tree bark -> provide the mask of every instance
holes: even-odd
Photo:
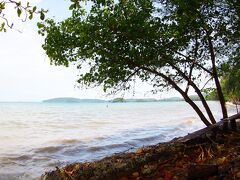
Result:
[[[195,90],[195,91],[198,95],[201,100],[202,103],[210,119],[213,125],[214,123],[215,125],[216,121],[207,103],[199,88],[193,83],[192,86]]]
[[[167,76],[155,70],[153,70],[147,67],[141,67],[141,69],[145,70],[154,74],[158,75],[164,79],[171,85],[172,85],[172,87],[180,93],[184,99],[195,111],[206,126],[210,126],[211,124],[207,119],[200,109],[199,108],[183,90],[170,78]]]
[[[209,34],[208,33],[207,31],[207,36],[209,47],[209,49],[211,57],[213,72],[213,76],[215,83],[218,96],[219,100],[221,105],[222,113],[224,119],[228,117],[227,110],[225,104],[225,100],[220,83],[218,77],[216,66],[216,63],[214,50],[211,38]],[[226,123],[224,123],[223,126],[224,129],[227,129],[228,128],[228,124]]]
[[[236,119],[240,118],[240,113],[238,113],[225,119],[222,120],[224,121],[227,125],[230,120],[230,123],[232,130],[237,130],[237,126]]]
[[[191,81],[192,80],[188,78],[179,68],[174,65],[170,64],[173,68],[177,70],[186,81],[188,81],[189,84],[193,87],[195,91],[198,95],[208,115],[210,120],[212,123],[213,124],[217,123],[216,122],[216,121],[206,101],[200,90],[196,85],[195,83]]]
[[[175,88],[183,97],[187,103],[189,103],[199,116],[206,126],[210,126],[211,124],[206,118],[202,112],[198,107],[191,99],[190,97],[189,99],[189,96],[183,92],[181,92],[180,91],[179,89],[178,91],[179,86],[177,89]]]

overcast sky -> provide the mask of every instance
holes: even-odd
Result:
[[[15,22],[14,26],[16,30],[8,30],[7,33],[0,33],[0,101],[39,101],[50,98],[59,97],[95,98],[105,99],[111,97],[106,97],[101,88],[98,88],[87,90],[76,88],[77,70],[72,67],[68,68],[51,66],[47,57],[41,47],[44,39],[37,32],[36,21],[37,23],[38,18],[23,23],[20,21],[15,21],[16,17],[16,11],[8,11],[9,18]],[[64,19],[71,14],[68,10],[69,0],[31,0],[30,2],[38,6],[49,10],[48,17],[53,17],[58,20]],[[145,93],[150,89],[147,86],[137,85],[135,91],[135,96],[130,92],[127,97],[137,98],[150,97],[161,98],[163,94],[154,96],[149,93]],[[167,95],[172,97],[172,93]],[[19,29],[22,33],[18,33]]]

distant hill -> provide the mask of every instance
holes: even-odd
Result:
[[[107,101],[108,100],[94,99],[83,99],[68,97],[59,97],[61,98],[56,98],[48,99],[41,102],[48,103],[102,103],[106,102],[115,103],[123,102],[121,103],[134,102],[160,102],[165,101],[170,102],[179,101],[183,101],[183,98],[177,97],[166,98],[164,99],[158,100],[153,98],[149,98],[143,99],[145,98],[139,99],[131,99],[117,98]],[[195,101],[199,100],[197,96],[190,96],[191,99]]]
[[[114,103],[119,102],[156,102],[159,100],[152,98],[148,98],[144,99],[146,98],[142,99],[128,99],[120,98],[116,98],[109,101]]]
[[[165,98],[158,101],[169,101],[167,102],[176,101],[183,101],[183,98],[177,97],[172,97],[168,98]]]
[[[116,103],[121,102],[122,103],[127,101],[123,98],[116,98],[111,100],[108,102]]]
[[[146,98],[142,99],[126,99],[126,102],[156,102],[159,100],[152,98]]]
[[[45,103],[99,103],[106,102],[106,101],[98,99],[82,99],[67,97],[62,97],[60,98],[55,98],[49,99],[42,101]]]
[[[190,98],[194,101],[200,101],[200,100],[199,96],[195,95],[191,95]]]
[[[184,99],[179,97],[169,97],[171,98],[167,98],[159,100],[160,101],[184,101]],[[191,100],[196,101],[200,101],[200,98],[196,95],[191,95],[189,96]]]

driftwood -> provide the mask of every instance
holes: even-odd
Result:
[[[188,169],[188,180],[195,180],[201,178],[207,178],[211,176],[213,176],[217,174],[218,174],[218,166],[216,165],[190,165],[190,167]]]
[[[234,129],[232,130],[236,130],[237,126],[236,122],[235,120],[239,118],[240,118],[240,113],[238,113],[225,119],[223,119],[217,123],[210,126],[202,129],[193,133],[189,134],[186,136],[182,138],[180,138],[176,141],[178,142],[182,142],[184,143],[189,141],[200,137],[205,134],[209,132],[212,132],[214,129],[219,128],[222,126],[223,126],[224,122],[229,122],[230,120],[231,126]]]
[[[185,143],[191,140],[193,140],[200,137],[205,134],[209,132],[211,132],[214,130],[212,129],[218,128],[224,123],[221,121],[217,123],[208,127],[202,129],[194,132],[194,133],[189,134],[183,137],[178,139],[177,142],[180,142]]]
[[[228,121],[235,120],[239,118],[240,118],[240,113],[238,113],[236,114],[231,116],[227,118],[223,119],[223,121]]]
[[[222,120],[224,123],[228,124],[228,122],[230,122],[230,126],[232,130],[236,130],[237,128],[236,119],[240,118],[240,113],[238,113],[234,115],[229,117]]]

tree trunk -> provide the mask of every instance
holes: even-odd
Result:
[[[215,65],[213,68],[213,74],[216,86],[218,96],[221,106],[223,118],[227,118],[228,117],[227,110],[225,104],[225,100],[222,90],[217,74],[217,71]],[[224,123],[223,126],[224,129],[227,129],[228,128],[227,123]]]
[[[173,66],[171,67],[178,71],[185,80],[189,82],[189,84],[193,87],[195,91],[198,95],[208,115],[210,120],[213,123],[211,124],[215,124],[216,122],[216,121],[206,101],[200,90],[196,85],[195,83],[191,81],[192,80],[188,78],[190,77],[187,77],[185,73],[182,72],[179,68],[172,64],[169,65]]]
[[[199,88],[193,83],[192,86],[195,90],[195,91],[198,95],[207,113],[213,125],[214,124],[216,123],[216,121],[207,103]]]
[[[141,69],[145,70],[152,73],[156,75],[158,75],[164,79],[171,85],[172,85],[172,87],[180,93],[184,99],[195,111],[206,126],[210,126],[211,124],[207,119],[200,109],[199,108],[183,90],[170,78],[167,76],[155,70],[153,70],[147,67],[141,67]]]
[[[206,126],[210,126],[211,124],[206,118],[202,112],[198,107],[191,99],[188,95],[183,92],[181,92],[180,91],[175,88],[183,97],[186,102],[192,106],[192,107],[204,123]]]
[[[215,83],[218,96],[221,106],[223,118],[227,118],[228,117],[227,110],[225,104],[225,100],[220,83],[218,77],[218,75],[216,67],[216,63],[214,50],[211,38],[209,34],[208,33],[207,31],[208,45],[209,43],[209,49],[211,57],[213,72],[213,76]],[[224,129],[227,129],[228,128],[228,124],[226,123],[224,123],[223,126]]]

